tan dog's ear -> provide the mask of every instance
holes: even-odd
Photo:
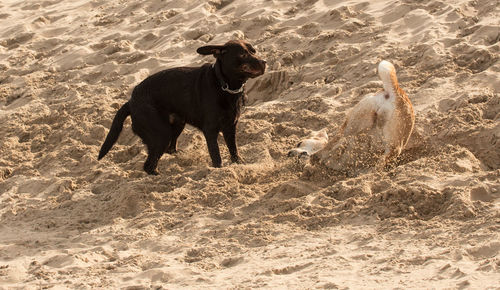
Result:
[[[201,54],[202,55],[211,55],[211,54],[215,57],[217,57],[225,52],[225,46],[219,45],[210,45],[208,46],[204,46],[197,49],[197,53]]]

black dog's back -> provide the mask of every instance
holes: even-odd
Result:
[[[183,121],[200,129],[203,123],[202,119],[204,114],[204,102],[215,101],[215,98],[202,100],[203,93],[215,89],[214,85],[215,81],[210,73],[211,64],[206,64],[200,67],[180,67],[164,70],[154,74],[148,77],[135,87],[130,100],[131,114],[134,115],[144,109],[151,109],[145,107],[153,105],[161,114],[164,120],[168,122],[171,113],[177,116],[182,116]]]

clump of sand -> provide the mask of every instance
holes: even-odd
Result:
[[[0,287],[128,288],[227,288],[238,287],[267,288],[481,288],[496,287],[499,275],[500,125],[500,9],[497,1],[350,1],[317,0],[305,1],[146,1],[21,1],[11,0],[0,4]],[[219,44],[234,38],[244,38],[254,44],[269,66],[266,74],[247,83],[248,104],[238,125],[238,145],[246,164],[232,164],[221,137],[224,168],[211,169],[204,137],[190,126],[180,135],[178,155],[164,155],[159,164],[160,177],[147,176],[141,169],[146,156],[142,142],[132,133],[128,119],[117,143],[102,162],[95,159],[117,109],[129,98],[132,87],[150,74],[174,66],[197,65],[214,60],[196,54],[196,48],[208,44]],[[324,168],[286,156],[288,151],[311,132],[325,128],[333,137],[350,109],[365,95],[382,88],[374,68],[382,58],[395,63],[400,83],[412,101],[416,112],[415,129],[405,150],[393,166],[382,171],[372,170],[355,158],[348,159],[352,166]],[[365,152],[366,143],[346,140],[344,149]]]

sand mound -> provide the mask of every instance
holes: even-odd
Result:
[[[499,56],[500,10],[497,0],[339,2],[331,0],[289,1],[134,1],[31,1],[0,2],[0,287],[128,288],[255,288],[496,288],[499,273],[500,127],[500,60]],[[147,154],[139,138],[132,133],[128,119],[117,143],[103,161],[97,162],[97,153],[118,108],[129,98],[132,87],[147,76],[162,69],[184,65],[197,65],[214,60],[194,53],[199,46],[223,43],[232,38],[246,38],[268,62],[266,74],[247,83],[248,102],[238,126],[238,145],[245,164],[232,164],[221,137],[223,168],[211,169],[205,141],[200,131],[188,126],[179,139],[180,153],[163,156],[159,163],[160,177],[147,176],[141,169]],[[325,128],[333,137],[350,109],[365,95],[382,89],[374,68],[384,58],[395,64],[400,82],[416,109],[415,129],[406,149],[392,166],[380,172],[370,169],[374,157],[368,154],[377,141],[365,136],[342,141],[342,147],[324,157],[326,166],[316,166],[286,156],[288,151],[311,132]]]

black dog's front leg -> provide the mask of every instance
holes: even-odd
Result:
[[[218,144],[217,139],[218,135],[218,131],[216,130],[204,130],[203,132],[206,140],[208,149],[212,162],[212,166],[218,168],[219,166],[220,168],[222,163]]]
[[[236,144],[236,123],[230,125],[223,129],[223,135],[231,156],[231,161],[237,163],[242,163],[243,161],[240,157],[238,153],[237,145]]]

